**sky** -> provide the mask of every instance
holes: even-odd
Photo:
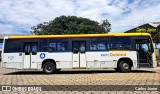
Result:
[[[58,17],[62,15],[71,16],[76,16],[81,17],[88,18],[92,20],[100,22],[103,20],[108,19],[111,24],[111,33],[122,32],[126,31],[140,25],[150,22],[160,22],[160,0],[0,0],[0,34],[30,34],[31,27],[36,25],[40,23],[47,22],[52,20],[56,17]]]

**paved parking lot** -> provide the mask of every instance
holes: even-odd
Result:
[[[160,85],[160,68],[148,69],[147,68],[143,69],[135,69],[133,70],[129,73],[121,73],[117,72],[112,69],[85,70],[84,69],[68,70],[63,70],[58,73],[49,75],[45,74],[44,75],[42,71],[33,70],[35,71],[24,70],[20,70],[10,69],[0,68],[0,85],[8,86],[11,85],[57,85],[65,85],[74,86],[76,89],[76,85],[77,85],[81,86],[79,88],[84,88],[84,89],[89,88],[84,86],[89,85],[87,86],[91,85],[94,86],[99,85],[102,87],[95,87],[96,89],[99,88],[107,86],[109,86],[110,89],[111,87],[110,86],[116,87],[117,86],[123,87],[127,85],[128,86],[143,85],[141,86],[147,85],[156,86]],[[129,91],[131,90],[126,91],[127,87],[123,91],[123,88],[121,88],[121,91],[115,90],[116,91],[104,90],[99,90],[97,91],[94,89],[83,91],[83,89],[82,90],[78,91],[63,91],[63,87],[62,89],[61,87],[62,91],[42,91],[36,92],[38,91],[32,92],[33,91],[27,92],[11,91],[11,93],[17,93],[17,92],[21,94],[26,93],[36,93],[34,94],[44,93],[53,94],[51,93],[58,94],[56,93],[62,94],[60,93],[67,94],[71,94],[69,93],[76,94],[88,94],[90,93],[95,94],[118,93],[127,93],[125,94],[132,93],[130,94],[135,93],[139,94],[142,93],[149,94],[147,93],[156,94],[160,94],[160,92],[157,90],[153,91],[151,90],[145,91],[147,90],[133,91]],[[0,93],[9,93],[6,91],[0,91]]]

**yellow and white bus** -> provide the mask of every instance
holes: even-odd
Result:
[[[151,67],[153,68],[157,66],[156,58],[156,54],[154,49],[153,47],[153,43],[150,34],[144,33],[122,33],[118,34],[90,34],[68,35],[40,35],[18,36],[6,36],[4,39],[2,54],[2,66],[6,68],[25,69],[43,69],[44,73],[46,73],[50,74],[65,68],[75,69],[80,68],[88,69],[99,68],[113,68],[117,71],[126,72],[130,72],[131,68],[144,67]]]

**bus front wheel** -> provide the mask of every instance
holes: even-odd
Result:
[[[120,71],[126,73],[126,72],[130,72],[131,70],[131,66],[127,60],[122,60],[121,62],[120,60],[119,67]]]
[[[56,67],[55,64],[54,64],[51,62],[46,62],[43,67],[43,72],[47,74],[51,74],[55,72],[56,71]]]

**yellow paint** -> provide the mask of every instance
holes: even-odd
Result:
[[[152,33],[156,32],[156,29],[152,28],[146,28],[148,29],[142,28],[136,28],[136,32],[148,33]]]
[[[114,36],[150,36],[151,37],[149,33],[116,33],[118,34],[114,34]]]
[[[101,37],[114,36],[113,34],[83,34],[75,35],[77,34],[71,35],[73,34],[69,35],[34,35],[20,36],[10,36],[7,38],[12,39],[24,39],[37,38],[35,39],[40,38],[81,38],[84,37],[82,38],[93,37]]]
[[[150,42],[152,42],[152,47],[154,51],[153,54],[155,55],[151,58],[153,58],[153,61],[157,61],[156,54],[156,50],[154,48],[153,43],[154,45],[153,41]],[[152,36],[151,39],[152,40]],[[153,63],[153,62],[152,61],[152,63]]]
[[[146,33],[116,33],[114,34],[77,34],[63,35],[32,35],[18,36],[10,36],[7,38],[12,39],[25,39],[36,38],[34,39],[43,38],[80,38],[95,37],[101,37],[116,36],[150,36],[150,34]]]
[[[154,54],[153,52],[154,55],[153,60],[156,61],[157,61],[157,59],[156,50],[154,48]]]
[[[110,56],[126,56],[126,53],[110,53]]]

